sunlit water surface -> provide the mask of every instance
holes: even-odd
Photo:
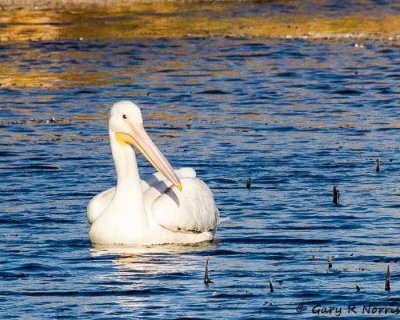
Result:
[[[149,318],[293,318],[293,314],[312,318],[312,308],[319,303],[325,306],[400,305],[400,280],[398,263],[400,255],[400,201],[399,178],[400,118],[399,111],[400,49],[381,43],[330,43],[236,39],[180,39],[104,43],[92,42],[38,42],[1,45],[0,136],[0,240],[0,318],[84,318],[103,319],[144,317]],[[108,142],[107,117],[111,104],[128,98],[142,107],[146,128],[174,167],[193,167],[214,192],[222,220],[214,243],[193,246],[166,246],[147,248],[95,248],[89,243],[85,208],[91,197],[115,184],[115,175]],[[385,273],[388,263],[392,269],[392,291],[384,292]],[[208,286],[203,284],[204,264],[210,256],[210,276],[214,282]],[[140,156],[139,165],[143,176],[151,174],[154,169]],[[340,188],[340,206],[332,203],[332,186]],[[244,188],[247,177],[252,177],[252,189]],[[381,172],[374,171],[377,157],[381,160]],[[275,293],[270,293],[268,281],[271,276]],[[334,268],[328,269],[328,257],[332,258]],[[360,284],[361,291],[356,293],[355,284]]]

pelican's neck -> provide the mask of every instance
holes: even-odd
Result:
[[[135,154],[131,146],[125,143],[122,143],[117,140],[114,133],[110,132],[110,138],[112,154],[116,170],[117,178],[117,188],[119,185],[132,184],[140,184],[140,180],[136,158]]]
[[[121,205],[121,211],[126,211],[126,213],[137,215],[145,215],[145,211],[143,201],[143,195],[137,163],[135,154],[131,146],[125,143],[122,143],[117,140],[114,133],[110,132],[110,139],[112,154],[116,170],[117,178],[117,183],[115,195],[113,201],[117,206]]]

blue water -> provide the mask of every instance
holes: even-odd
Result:
[[[353,42],[333,43],[252,39],[171,39],[107,43],[85,42],[36,42],[1,46],[2,65],[11,67],[33,81],[35,85],[0,76],[3,86],[0,90],[0,318],[71,318],[106,319],[159,318],[234,319],[314,317],[319,305],[342,307],[344,313],[349,305],[356,305],[359,316],[363,305],[400,307],[399,283],[400,203],[399,177],[400,121],[399,107],[400,47],[378,42],[368,42],[357,48]],[[222,220],[215,242],[193,246],[162,246],[147,248],[95,248],[89,242],[85,208],[91,197],[115,184],[115,175],[108,142],[107,115],[111,104],[127,98],[141,106],[146,128],[174,167],[193,167],[214,192]],[[209,272],[213,283],[206,287],[203,282],[206,257],[210,257]],[[140,156],[139,165],[143,177],[153,172],[153,168]],[[389,264],[392,272],[390,293],[384,291],[385,273]],[[341,194],[339,205],[332,204],[332,186],[338,186]],[[381,160],[381,172],[375,172],[375,160]],[[244,188],[247,177],[252,177],[251,189]],[[270,293],[268,280],[271,276],[275,292]],[[334,266],[328,270],[328,256]],[[356,283],[362,290],[356,293]]]

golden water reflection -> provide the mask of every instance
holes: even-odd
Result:
[[[126,276],[125,271],[143,272],[149,275],[164,275],[173,272],[184,272],[189,270],[193,267],[190,262],[194,259],[199,261],[205,260],[197,254],[205,253],[214,250],[218,247],[218,243],[214,242],[208,243],[204,243],[189,245],[172,245],[144,246],[116,246],[94,245],[90,250],[90,254],[93,258],[97,258],[105,256],[116,255],[112,262],[117,268],[117,275],[122,277]]]
[[[293,13],[285,13],[266,3],[227,1],[191,2],[159,1],[154,2],[104,1],[95,2],[81,1],[66,1],[61,4],[56,1],[53,5],[40,1],[33,1],[34,6],[29,2],[17,1],[23,6],[3,5],[4,10],[0,12],[0,22],[3,26],[0,41],[11,41],[94,40],[102,40],[144,38],[175,38],[192,36],[205,37],[254,37],[287,38],[334,39],[363,38],[399,40],[400,17],[395,10],[375,10],[371,1],[359,1],[360,11],[350,7],[346,10],[338,8],[335,14],[325,12],[326,8],[322,7],[313,11],[306,9],[302,1],[289,1]],[[288,5],[287,1],[275,1],[275,4]],[[315,1],[315,7],[321,6],[320,2]],[[307,1],[310,7],[313,1]]]
[[[278,39],[306,39],[316,41],[351,41],[382,40],[394,44],[400,42],[400,16],[390,7],[378,14],[370,9],[357,12],[339,12],[335,15],[318,12],[307,11],[301,1],[276,1],[275,4],[292,6],[296,14],[286,13],[271,9],[269,2],[263,3],[226,1],[222,2],[214,1],[204,3],[164,1],[153,2],[107,1],[71,1],[55,2],[51,5],[44,1],[1,1],[0,24],[1,28],[0,41],[11,46],[6,59],[0,59],[0,87],[8,89],[30,87],[44,88],[99,87],[112,84],[121,85],[136,85],[136,75],[141,72],[146,72],[146,81],[153,82],[163,80],[168,76],[159,73],[160,65],[135,63],[122,66],[118,56],[110,55],[104,48],[85,50],[85,43],[115,44],[121,41],[166,38],[172,39],[198,37],[213,38],[236,37]],[[185,75],[191,70],[190,61],[175,59],[165,59],[162,69],[172,69],[175,76]],[[228,66],[219,64],[218,73],[214,71],[211,63],[207,72],[215,77],[240,77],[240,73],[233,71],[224,71]],[[53,41],[64,41],[69,44],[63,50],[41,49]],[[323,63],[313,60],[303,61],[302,68],[309,66],[324,67]],[[195,57],[195,51],[187,52],[181,48],[175,48],[174,54]],[[187,80],[186,85],[200,84],[202,80],[193,77]],[[110,68],[99,69],[99,65],[110,59]],[[360,1],[367,8],[371,8],[371,1]],[[267,66],[255,65],[250,67],[256,71]],[[134,94],[148,94],[137,87]],[[321,4],[315,0],[316,7]],[[288,63],[297,63],[297,59]],[[133,45],[132,54],[136,53]]]

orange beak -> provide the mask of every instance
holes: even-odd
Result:
[[[147,159],[151,163],[155,169],[161,173],[170,181],[182,192],[182,185],[180,180],[170,164],[164,156],[156,145],[149,136],[145,130],[142,125],[135,125],[129,134],[119,132],[115,134],[118,141],[130,144],[136,147]]]

